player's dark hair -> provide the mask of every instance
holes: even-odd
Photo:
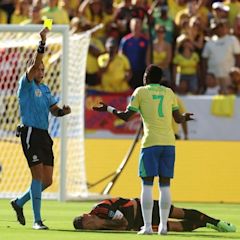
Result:
[[[146,68],[144,77],[145,79],[143,80],[147,83],[146,84],[156,83],[160,83],[160,82],[162,78],[163,73],[161,68],[156,65],[152,64],[150,65]]]
[[[75,229],[83,229],[82,221],[83,217],[81,216],[77,216],[79,217],[75,217],[75,219],[73,221],[73,225]]]

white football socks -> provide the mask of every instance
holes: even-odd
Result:
[[[152,230],[152,217],[153,203],[152,190],[153,186],[151,185],[146,185],[142,184],[141,201],[141,206],[143,218],[144,224],[145,229]]]
[[[158,232],[160,234],[167,234],[167,223],[169,215],[171,205],[171,201],[170,186],[161,186],[160,189],[161,194],[159,200],[159,206],[160,222]]]

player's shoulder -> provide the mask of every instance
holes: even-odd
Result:
[[[32,81],[29,81],[28,77],[26,72],[20,76],[19,81],[19,87],[22,88],[24,86],[28,86],[32,85]]]
[[[164,96],[165,96],[169,99],[175,99],[176,98],[176,94],[174,92],[171,88],[164,86],[160,86],[163,87],[164,91],[162,92],[164,92]]]
[[[141,86],[139,87],[138,87],[134,90],[133,95],[139,94],[146,91],[146,86]]]
[[[164,86],[160,86],[164,88],[166,93],[173,95],[175,95],[175,94],[171,88]]]
[[[26,71],[25,73],[20,76],[19,81],[23,81],[28,80]]]

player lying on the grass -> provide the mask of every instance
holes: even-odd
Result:
[[[73,224],[76,229],[99,230],[97,229],[114,230],[130,230],[139,231],[143,223],[142,213],[141,209],[140,200],[136,198],[135,199],[113,198],[104,200],[96,204],[93,208],[90,213],[81,215],[77,217],[73,220]],[[236,232],[236,227],[232,224],[210,217],[199,211],[194,209],[189,209],[179,208],[172,205],[170,210],[169,217],[175,220],[169,220],[167,224],[168,231],[174,231],[179,232],[188,231],[192,231],[198,228],[205,227],[212,228],[220,232]],[[158,201],[154,200],[153,210],[152,214],[152,218],[153,230],[157,232],[160,219],[159,216],[159,208]]]

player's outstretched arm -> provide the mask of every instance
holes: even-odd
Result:
[[[120,218],[122,219],[110,219],[112,220],[106,219],[101,219],[103,220],[102,223],[102,229],[113,230],[126,230],[128,225],[128,222],[126,218],[124,217]]]
[[[38,50],[37,48],[37,53],[36,53],[34,58],[30,64],[31,64],[27,71],[27,76],[29,81],[32,81],[34,79],[36,71],[37,71],[39,67],[42,62],[43,56],[45,50],[46,38],[48,32],[49,32],[48,28],[43,28],[40,32],[41,41],[39,43]]]
[[[195,120],[192,116],[195,114],[191,113],[186,113],[180,114],[179,110],[175,110],[174,112],[173,110],[173,117],[176,122],[179,123],[187,122],[188,121]]]
[[[52,106],[51,106],[50,110],[51,114],[57,117],[61,117],[63,116],[71,113],[71,108],[68,106],[63,105],[63,108],[59,108],[56,104]]]
[[[111,106],[109,106],[102,102],[101,103],[100,101],[99,106],[94,106],[93,109],[94,111],[103,112],[108,112],[113,114],[119,118],[125,121],[128,121],[136,112],[129,110],[128,109],[124,111],[120,111],[115,108]]]

